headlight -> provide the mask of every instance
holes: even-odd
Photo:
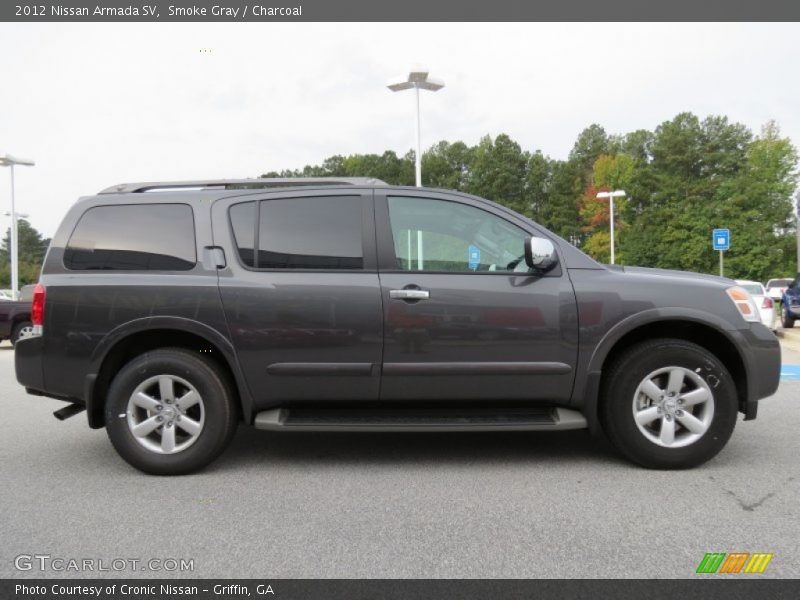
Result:
[[[759,322],[760,318],[758,310],[754,301],[750,294],[743,288],[737,286],[726,289],[726,292],[746,322]]]

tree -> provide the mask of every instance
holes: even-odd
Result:
[[[553,182],[553,162],[538,149],[528,158],[527,172],[525,185],[526,191],[526,201],[529,217],[538,222],[543,223],[547,217],[547,213],[550,209],[550,201]]]
[[[610,263],[611,238],[610,233],[610,202],[608,198],[596,198],[599,191],[609,191],[626,188],[633,175],[634,161],[630,156],[623,154],[612,156],[603,154],[595,162],[593,168],[592,182],[585,191],[580,204],[579,212],[584,224],[582,231],[588,236],[582,249],[600,262]],[[628,225],[628,208],[627,199],[621,197],[615,201],[615,247],[619,242],[620,234],[626,230]],[[624,253],[617,254],[617,262],[625,262]]]
[[[459,141],[451,144],[445,141],[441,141],[422,154],[422,168],[425,185],[462,191],[467,188],[474,159],[474,149]]]
[[[748,128],[723,116],[698,117],[685,111],[650,131],[643,129],[610,137],[598,123],[581,130],[566,160],[552,160],[540,151],[528,152],[506,134],[483,137],[476,146],[441,140],[422,155],[423,180],[426,185],[465,191],[494,200],[529,217],[601,260],[608,260],[610,249],[608,202],[595,199],[597,190],[625,189],[627,199],[615,202],[616,249],[622,263],[714,273],[718,268],[718,257],[711,247],[711,231],[719,226],[731,229],[732,246],[727,255],[726,275],[764,280],[795,272],[794,224],[791,215],[791,196],[798,183],[796,150],[774,122],[766,125],[756,139]],[[274,176],[371,176],[396,184],[414,184],[414,151],[400,156],[389,150],[381,154],[333,155],[318,165],[269,173]]]
[[[568,160],[577,164],[581,171],[587,174],[591,172],[593,165],[600,155],[608,153],[609,149],[609,138],[603,127],[597,124],[592,124],[580,133],[569,155]]]
[[[526,202],[525,186],[528,157],[517,143],[505,134],[500,134],[493,141],[490,136],[483,137],[473,153],[473,158],[466,189],[470,193],[484,197],[509,207],[521,213],[531,214]]]
[[[18,276],[20,284],[24,285],[37,282],[43,259],[50,242],[50,238],[43,238],[40,232],[33,228],[27,220],[18,218],[17,225],[18,240],[17,238],[19,274]],[[10,227],[6,233],[0,245],[0,287],[7,287],[11,285],[10,262]]]
[[[541,218],[541,224],[568,241],[580,247],[585,236],[582,230],[579,211],[579,202],[586,185],[586,179],[578,161],[555,161],[552,166],[550,193]]]
[[[735,223],[732,233],[733,244],[727,255],[728,268],[742,278],[766,279],[775,274],[794,274],[797,269],[792,197],[798,182],[796,167],[798,156],[789,139],[780,137],[780,128],[772,120],[763,127],[760,135],[747,147],[744,163],[724,191],[727,200],[720,211],[721,221]]]

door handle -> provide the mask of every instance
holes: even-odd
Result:
[[[421,300],[430,298],[430,294],[428,290],[412,289],[401,289],[397,290],[390,290],[389,294],[391,299],[412,300]]]

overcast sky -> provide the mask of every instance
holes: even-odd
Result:
[[[244,24],[2,24],[0,31],[0,152],[36,159],[36,168],[17,167],[17,211],[29,214],[33,225],[50,237],[74,199],[122,181],[254,177],[266,171],[318,163],[331,154],[381,152],[389,148],[401,155],[413,146],[413,93],[391,93],[384,84],[416,63],[428,66],[432,74],[446,80],[445,90],[422,96],[423,147],[442,139],[473,144],[486,134],[507,133],[528,150],[540,149],[553,158],[565,158],[580,130],[596,121],[611,134],[651,128],[683,111],[726,115],[758,132],[762,124],[773,118],[796,144],[800,141],[800,25],[796,24]],[[0,169],[0,213],[9,210],[9,169]],[[9,218],[0,216],[3,232]]]

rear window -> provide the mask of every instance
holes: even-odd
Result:
[[[767,283],[767,289],[786,287],[792,283],[793,279],[780,279],[778,280],[774,280]]]
[[[762,295],[764,290],[763,290],[761,285],[757,284],[742,284],[741,287],[751,294],[756,295]]]
[[[196,263],[195,235],[193,213],[190,206],[183,204],[142,204],[134,205],[99,206],[87,210],[80,219],[65,249],[64,260],[65,267],[72,270],[124,270],[167,271],[190,270]]]

